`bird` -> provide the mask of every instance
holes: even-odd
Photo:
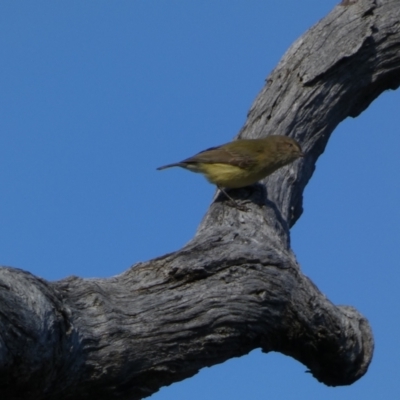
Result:
[[[157,168],[157,170],[161,170],[173,167],[180,167],[190,171],[203,174],[208,181],[217,186],[232,202],[237,203],[228,195],[224,189],[233,189],[240,188],[251,185],[271,174],[280,168],[296,160],[304,155],[300,146],[295,140],[289,137],[280,135],[271,135],[264,138],[258,139],[239,139],[216,147],[212,147],[200,152],[193,156],[176,163],[168,164]]]

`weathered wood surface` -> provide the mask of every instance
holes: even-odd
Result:
[[[256,186],[229,192],[250,209],[247,213],[230,207],[220,195],[211,205],[192,241],[179,251],[132,267],[121,275],[106,279],[82,279],[73,277],[56,282],[46,282],[26,272],[10,268],[0,268],[0,391],[3,399],[140,399],[153,393],[161,387],[191,376],[204,366],[210,366],[261,347],[264,352],[279,351],[304,363],[316,379],[328,385],[348,385],[365,375],[373,353],[373,336],[367,320],[353,307],[333,305],[301,272],[290,246],[289,229],[302,214],[302,193],[333,130],[345,117],[358,115],[384,90],[397,88],[400,83],[400,1],[345,1],[294,43],[271,74],[248,114],[248,119],[239,136],[249,138],[262,137],[272,133],[292,136],[301,143],[308,156],[277,172]]]

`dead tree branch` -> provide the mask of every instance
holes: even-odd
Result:
[[[264,352],[279,351],[304,363],[316,379],[328,385],[349,385],[365,374],[373,354],[373,336],[367,320],[352,307],[333,305],[301,272],[290,246],[289,229],[302,214],[302,193],[333,130],[346,117],[359,115],[384,90],[397,88],[400,83],[400,7],[398,1],[359,0],[343,2],[294,43],[271,74],[248,114],[248,120],[238,136],[249,138],[263,137],[269,134],[290,135],[301,143],[308,156],[277,172],[258,185],[230,192],[238,201],[246,204],[250,211],[245,212],[229,207],[221,195],[211,205],[192,241],[179,251],[135,266],[122,274],[108,279],[82,279],[73,277],[56,282],[46,282],[20,270],[9,268],[0,269],[0,393],[19,399],[140,399],[153,393],[161,387],[194,375],[200,368],[213,365],[260,347]]]

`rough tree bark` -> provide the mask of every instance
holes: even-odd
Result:
[[[47,282],[21,270],[6,268],[0,269],[0,391],[3,399],[139,399],[150,395],[161,387],[194,375],[201,367],[213,365],[260,347],[264,352],[278,351],[291,356],[306,365],[315,378],[327,385],[349,385],[365,374],[373,354],[373,336],[367,320],[353,307],[333,305],[301,271],[290,248],[289,229],[302,214],[302,193],[333,130],[346,117],[359,115],[384,90],[398,88],[400,80],[400,1],[359,0],[343,2],[293,44],[272,73],[248,114],[248,120],[238,136],[250,138],[263,137],[271,133],[288,135],[297,139],[307,154],[306,158],[280,170],[259,184],[230,193],[250,209],[247,213],[230,207],[221,195],[212,203],[194,238],[180,251],[134,266],[124,273],[109,279],[83,279],[72,277],[56,282]]]

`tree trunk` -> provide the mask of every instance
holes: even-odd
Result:
[[[301,144],[307,156],[278,171],[257,185],[230,191],[230,195],[250,210],[246,212],[231,207],[220,194],[211,205],[194,238],[181,250],[147,262],[135,265],[123,274],[107,279],[84,279],[72,277],[56,282],[47,282],[21,270],[9,268],[0,268],[0,391],[3,399],[138,399],[151,395],[161,387],[194,375],[203,367],[213,365],[260,348],[265,352],[278,351],[301,361],[319,381],[331,386],[351,384],[365,374],[373,354],[373,336],[367,320],[353,307],[333,305],[301,271],[290,246],[289,230],[302,214],[302,193],[333,130],[346,117],[359,115],[384,90],[398,88],[400,80],[400,5],[398,1],[359,0],[344,1],[292,45],[270,76],[250,110],[247,122],[238,135],[242,138],[260,138],[272,133],[291,136]]]

